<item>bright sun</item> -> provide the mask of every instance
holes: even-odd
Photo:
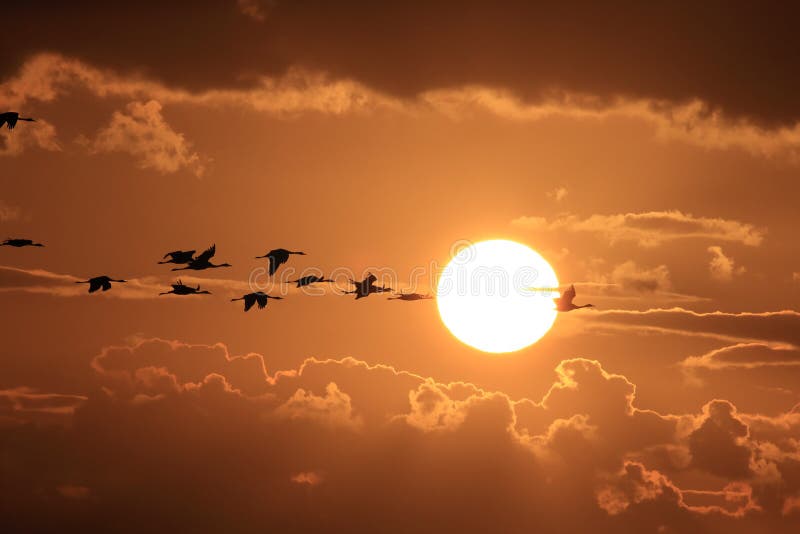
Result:
[[[466,344],[485,352],[500,353],[517,351],[538,341],[552,326],[557,315],[552,298],[557,295],[558,281],[554,270],[542,256],[527,246],[509,240],[491,240],[477,243],[464,248],[454,256],[443,271],[437,287],[437,303],[442,320],[454,336]]]

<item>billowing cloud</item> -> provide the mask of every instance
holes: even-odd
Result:
[[[711,401],[700,414],[663,415],[636,406],[636,388],[626,377],[606,371],[598,362],[580,358],[562,361],[556,370],[556,380],[542,400],[515,399],[465,383],[445,383],[380,364],[372,365],[349,357],[338,360],[309,359],[296,368],[268,371],[268,358],[257,354],[232,356],[223,344],[205,345],[142,338],[133,343],[104,349],[93,362],[99,386],[78,404],[70,425],[57,430],[6,421],[0,428],[0,437],[16,432],[17,440],[0,439],[0,451],[12,461],[1,464],[3,502],[15,505],[17,513],[4,515],[3,526],[78,528],[115,518],[130,531],[139,530],[145,522],[128,503],[130,498],[149,509],[147,522],[201,529],[222,523],[228,531],[248,531],[263,525],[294,531],[365,529],[388,514],[397,518],[385,531],[438,530],[445,524],[466,532],[525,527],[552,533],[590,523],[619,532],[638,532],[663,526],[681,532],[718,528],[745,531],[757,526],[780,532],[792,531],[783,521],[793,509],[792,498],[800,483],[792,478],[793,455],[783,415],[773,418],[741,414],[727,401]],[[688,450],[690,462],[650,467],[645,459],[649,449],[668,446]],[[50,445],[60,451],[58,464],[36,467],[31,450]],[[687,469],[723,480],[696,478],[695,487],[676,482]],[[362,512],[354,516],[347,503],[360,502]],[[777,487],[786,488],[787,498],[774,498]]]
[[[155,170],[161,173],[173,173],[184,168],[190,169],[196,176],[201,176],[205,170],[201,156],[193,150],[190,144],[181,133],[176,132],[166,121],[161,113],[162,105],[154,99],[144,103],[134,102],[128,104],[125,111],[115,111],[109,124],[98,132],[95,138],[87,142],[90,149],[94,153],[113,152],[124,152],[136,157],[141,168]]]

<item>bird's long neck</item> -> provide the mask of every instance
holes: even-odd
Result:
[[[586,304],[584,305],[576,306],[576,308],[582,308],[593,307],[593,304]]]

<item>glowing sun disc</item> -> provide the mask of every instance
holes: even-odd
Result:
[[[454,336],[464,343],[484,352],[501,353],[517,351],[531,345],[543,337],[555,322],[556,314],[552,297],[557,295],[558,281],[554,270],[542,256],[527,246],[509,240],[492,240],[473,244],[460,250],[451,260],[442,272],[437,288],[437,305],[443,322]]]

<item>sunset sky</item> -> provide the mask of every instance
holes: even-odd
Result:
[[[797,532],[800,527],[800,140],[799,11],[779,2],[582,2],[219,0],[188,2],[13,2],[3,7],[0,55],[0,108],[38,119],[0,131],[0,238],[32,238],[46,247],[0,248],[0,531],[5,532],[711,532]],[[299,251],[279,272],[292,281],[310,269],[362,279],[370,271],[397,290],[434,293],[439,272],[463,245],[490,239],[513,240],[537,250],[592,309],[561,313],[542,340],[516,353],[490,354],[466,346],[444,327],[434,299],[408,303],[378,294],[357,301],[329,287],[315,296],[285,285],[267,288],[284,299],[244,314],[238,298],[263,280],[264,252],[280,247]],[[168,251],[208,248],[231,268],[175,273],[157,263]],[[100,275],[129,281],[93,295],[75,282]],[[163,296],[178,275],[212,295]]]

